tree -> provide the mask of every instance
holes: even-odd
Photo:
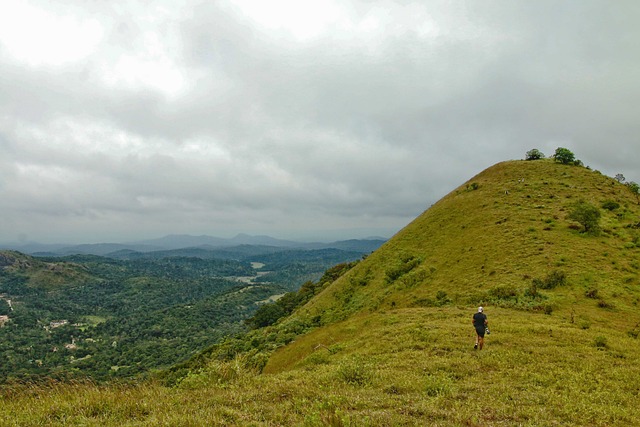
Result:
[[[274,324],[281,318],[286,314],[282,307],[276,303],[268,303],[263,305],[255,312],[254,316],[246,320],[247,324],[254,329],[265,327]]]
[[[0,299],[0,315],[9,315],[11,311],[11,309],[9,305],[4,299]]]
[[[556,162],[559,162],[563,164],[570,164],[574,162],[575,160],[575,154],[566,148],[564,148],[560,147],[556,149],[554,156]]]
[[[581,199],[574,207],[573,210],[569,213],[568,218],[581,224],[584,228],[584,232],[589,233],[597,233],[599,230],[599,220],[601,216],[600,209]]]
[[[545,158],[545,156],[540,150],[536,149],[533,149],[526,152],[526,160],[537,160]]]

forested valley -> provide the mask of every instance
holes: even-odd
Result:
[[[246,322],[261,306],[316,280],[330,267],[362,258],[367,253],[337,249],[286,249],[246,245],[234,248],[211,250],[195,248],[144,253],[132,251],[122,251],[107,255],[31,256],[13,251],[0,251],[0,382],[90,378],[95,381],[136,378],[167,367],[186,359],[223,338],[244,331],[251,322]]]

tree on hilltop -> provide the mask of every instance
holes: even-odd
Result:
[[[555,152],[554,156],[553,157],[555,158],[556,162],[559,162],[563,164],[570,164],[575,162],[575,157],[574,153],[569,150],[569,149],[561,147],[558,147]]]
[[[526,160],[537,160],[545,158],[545,156],[540,150],[536,149],[533,149],[526,152]]]

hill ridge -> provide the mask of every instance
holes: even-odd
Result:
[[[629,331],[637,321],[636,306],[640,296],[638,276],[640,239],[635,229],[640,210],[631,192],[622,184],[609,177],[583,167],[562,165],[551,160],[524,161],[518,160],[497,163],[471,178],[442,198],[296,313],[287,321],[326,325],[345,320],[357,313],[369,313],[392,309],[437,306],[446,303],[461,306],[489,305],[543,313],[559,312],[566,316],[579,305],[588,304],[584,312],[598,311],[598,305],[616,309],[603,312],[609,321]],[[598,237],[581,233],[575,222],[568,218],[570,210],[579,199],[599,207],[603,232]],[[555,290],[533,289],[533,281],[543,283],[553,274],[559,274],[567,284]],[[621,206],[611,211],[600,207],[606,201],[614,201]],[[585,295],[590,291],[599,295],[595,299]]]

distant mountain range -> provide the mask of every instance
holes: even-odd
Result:
[[[84,244],[75,245],[30,243],[18,243],[0,244],[0,249],[16,250],[28,254],[42,256],[60,256],[80,254],[105,256],[111,254],[121,254],[127,252],[134,252],[145,253],[159,251],[169,251],[189,248],[212,249],[232,248],[240,246],[260,246],[274,248],[281,250],[290,249],[331,249],[329,248],[367,253],[375,250],[387,240],[382,237],[372,237],[364,239],[352,239],[328,243],[314,242],[301,242],[279,239],[263,235],[253,236],[246,234],[239,234],[232,238],[225,238],[203,235],[198,236],[183,234],[169,235],[160,238],[123,243],[106,243]]]

